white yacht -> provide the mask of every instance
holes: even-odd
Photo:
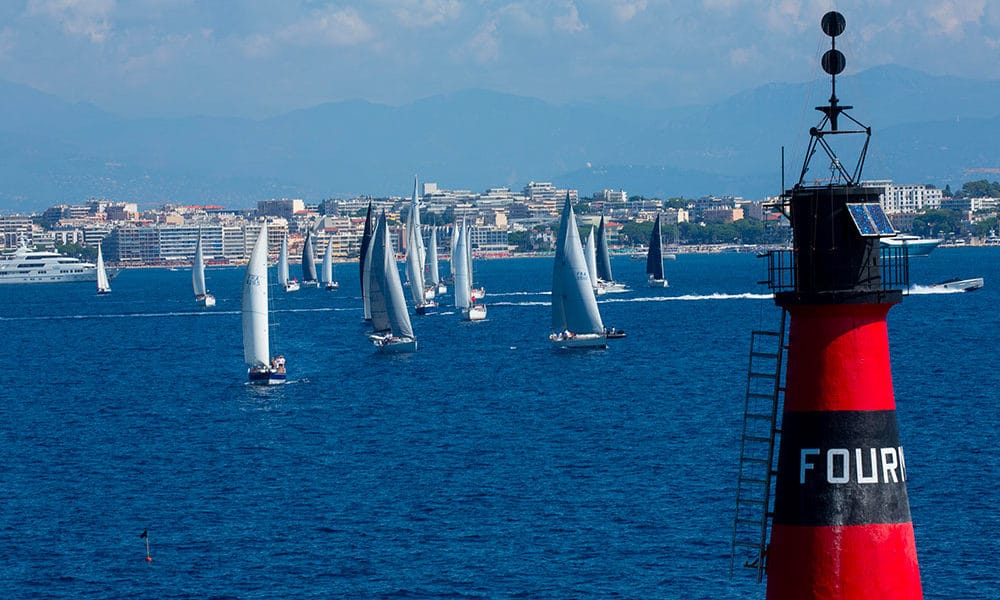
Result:
[[[30,250],[23,242],[15,251],[0,256],[0,284],[48,283],[71,282],[97,282],[97,265],[76,258],[62,255],[55,252]]]

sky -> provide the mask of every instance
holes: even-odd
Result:
[[[751,0],[343,0],[3,0],[0,4],[0,78],[129,117],[211,115],[262,118],[327,102],[356,99],[398,106],[428,96],[476,87],[538,98],[557,104],[602,99],[660,107],[704,103],[770,82],[803,82],[821,76],[817,60],[830,44],[818,25],[824,12],[835,8],[846,16],[847,30],[836,42],[847,58],[847,75],[880,64],[896,64],[936,74],[982,79],[1000,79],[1000,0],[778,0],[770,2]]]

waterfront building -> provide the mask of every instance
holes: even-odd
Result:
[[[940,209],[943,198],[943,193],[940,189],[919,184],[895,184],[890,180],[874,180],[862,182],[865,187],[880,188],[880,202],[886,214],[912,213],[930,210]]]

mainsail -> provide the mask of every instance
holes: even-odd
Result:
[[[277,283],[285,287],[289,280],[288,247],[288,238],[286,233],[282,241],[279,253],[277,272]]]
[[[267,225],[263,224],[251,254],[243,284],[242,303],[242,318],[245,363],[251,367],[269,365],[267,258]]]
[[[204,296],[207,292],[205,278],[205,268],[203,254],[202,241],[200,235],[196,243],[195,254],[192,269],[192,279],[193,291],[196,297]]]
[[[373,233],[372,214],[372,204],[369,202],[367,209],[363,234],[361,239],[359,259],[360,288],[362,295],[364,311],[363,312],[365,321],[371,319],[370,301],[367,288],[370,268],[370,246]]]
[[[303,248],[302,261],[303,283],[317,282],[317,274],[315,262],[315,253],[312,242],[311,233],[307,230]]]
[[[460,309],[471,307],[471,273],[468,267],[469,262],[467,248],[467,233],[464,221],[458,231],[459,231],[452,257],[454,273],[454,289],[455,307]]]
[[[585,252],[586,264],[592,287],[597,288],[598,284],[598,280],[597,269],[598,269],[597,254],[594,228],[591,227],[585,247]]]
[[[653,279],[662,280],[664,276],[662,254],[662,245],[660,219],[660,215],[657,214],[653,227],[649,243],[646,266],[646,273]]]
[[[602,281],[609,282],[613,281],[611,266],[610,255],[607,239],[604,216],[602,215],[597,232],[597,278]]]

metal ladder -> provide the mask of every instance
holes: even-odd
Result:
[[[787,349],[786,333],[787,311],[782,311],[779,331],[752,331],[751,339],[739,467],[738,483],[732,542],[730,573],[732,579],[738,559],[744,568],[755,569],[757,583],[762,581],[766,571],[766,557],[770,526],[773,515],[773,485],[776,474],[777,445],[780,438],[780,419],[784,390],[784,356]]]

